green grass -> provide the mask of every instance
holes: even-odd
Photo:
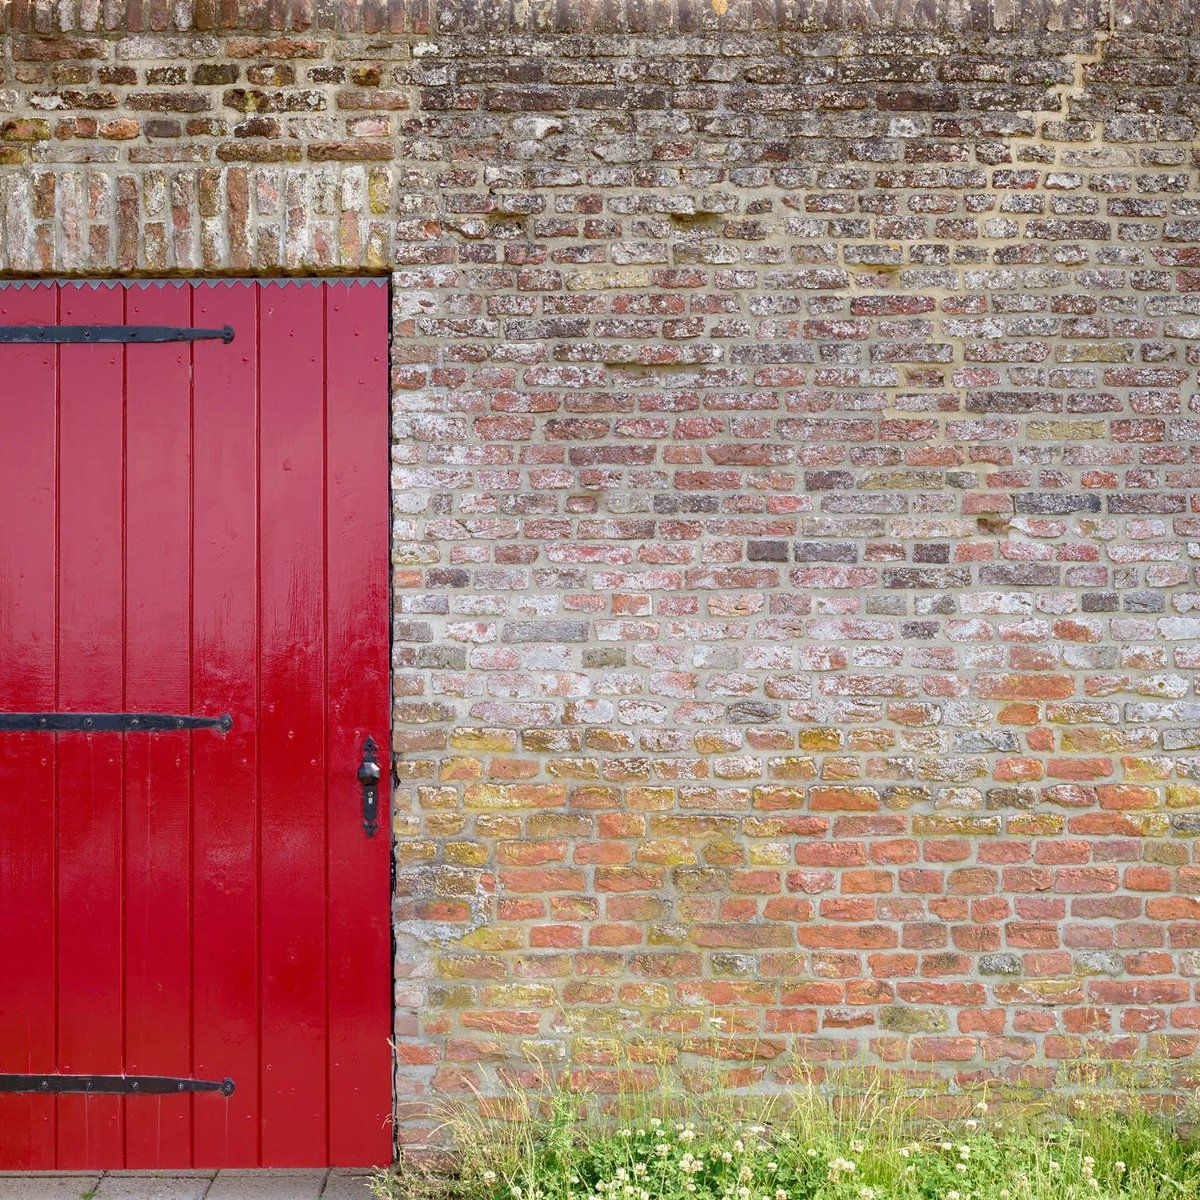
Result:
[[[1133,1090],[1089,1090],[1060,1105],[1048,1096],[1002,1111],[981,1092],[956,1119],[934,1119],[927,1101],[872,1086],[835,1091],[807,1086],[758,1104],[748,1116],[745,1098],[667,1088],[646,1096],[622,1096],[605,1104],[566,1090],[547,1097],[515,1092],[507,1101],[504,1121],[482,1119],[473,1105],[447,1109],[442,1131],[447,1153],[437,1162],[409,1162],[377,1176],[372,1187],[380,1200],[1086,1200],[1161,1200],[1200,1199],[1200,1147],[1166,1117],[1151,1111]]]

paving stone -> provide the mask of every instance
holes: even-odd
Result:
[[[213,1176],[193,1174],[185,1176],[176,1175],[166,1176],[142,1175],[121,1173],[107,1175],[102,1178],[93,1200],[204,1200]]]
[[[321,1196],[327,1173],[324,1169],[291,1171],[223,1171],[216,1177],[204,1200],[316,1200]]]
[[[78,1200],[93,1193],[100,1181],[99,1173],[74,1173],[67,1175],[6,1175],[0,1178],[0,1200]]]
[[[320,1200],[367,1200],[370,1195],[368,1184],[371,1177],[370,1173],[333,1171],[330,1176]]]

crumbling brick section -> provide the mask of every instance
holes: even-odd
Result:
[[[1196,143],[1200,42],[1186,36],[1187,6],[998,5],[911,6],[906,29],[836,30],[815,4],[756,25],[755,9],[631,5],[408,9],[393,5],[277,6],[178,5],[13,6],[0,83],[0,269],[10,274],[392,272],[398,1088],[403,1139],[424,1138],[430,1100],[494,1091],[505,1068],[533,1087],[541,1069],[567,1069],[598,1090],[613,1088],[622,1054],[646,1082],[661,1058],[736,1086],[776,1090],[805,1070],[861,1063],[931,1081],[1047,1084],[1073,1060],[1163,1060],[1181,1080],[1200,1030],[1200,694],[1200,414],[1200,197]]]

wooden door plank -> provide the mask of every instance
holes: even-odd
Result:
[[[390,828],[389,591],[387,288],[330,282],[326,287],[328,631],[327,691],[329,828],[328,913],[330,1148],[332,1166],[366,1166],[392,1161],[391,1099]],[[380,786],[380,831],[369,839],[362,827],[361,790],[356,775],[364,740],[370,734],[378,745],[383,774]]]
[[[0,356],[0,443],[12,449],[0,474],[0,711],[38,711],[55,709],[56,411],[56,351],[53,346],[10,346]],[[0,735],[0,946],[4,947],[5,965],[0,974],[0,1062],[8,1072],[39,1072],[52,1069],[55,1061],[55,862],[55,739],[31,733]],[[43,1170],[55,1167],[55,1100],[50,1096],[0,1095],[0,1167],[15,1170]],[[0,324],[54,324],[56,317],[57,287],[0,288]]]
[[[324,684],[324,498],[323,311],[321,287],[260,285],[260,697],[262,1061],[262,1165],[320,1165],[327,1162],[325,939],[326,854]]]
[[[214,712],[229,712],[234,723],[226,737],[193,739],[194,1007],[195,1072],[200,1078],[234,1078],[236,1091],[228,1101],[197,1097],[194,1106],[195,1164],[206,1167],[251,1167],[259,1165],[259,1011],[257,581],[258,416],[257,288],[253,285],[196,284],[194,289],[193,322],[202,327],[234,326],[234,343],[198,342],[194,352],[194,493],[193,694]]]
[[[134,345],[126,349],[125,524],[126,568],[125,706],[129,711],[194,712],[190,684],[190,549],[191,363],[188,343]],[[125,739],[125,1068],[129,1073],[187,1076],[191,1073],[190,944],[190,742],[195,739],[220,739],[216,732],[129,734]],[[125,1104],[127,1167],[191,1166],[191,1096],[131,1097]],[[131,324],[190,326],[191,288],[130,286],[126,292],[126,320]],[[204,1095],[200,1100],[222,1105],[220,1098]]]
[[[124,376],[122,346],[70,344],[60,346],[60,505],[58,705],[64,711],[119,711],[123,709],[122,651],[124,627],[122,557]],[[123,1068],[123,939],[120,883],[123,872],[122,734],[71,734],[58,735],[59,792],[58,853],[58,1069],[66,1073],[119,1073]],[[61,1168],[110,1168],[123,1166],[122,1100],[116,1097],[65,1095],[58,1098],[58,1163]],[[67,324],[124,323],[124,288],[64,286],[60,294],[60,320]]]

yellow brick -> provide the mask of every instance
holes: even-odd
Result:
[[[626,795],[627,807],[645,810],[657,810],[673,808],[675,801],[675,789],[664,787],[635,787],[627,790]]]
[[[546,765],[547,774],[557,778],[586,779],[590,780],[599,778],[599,764],[595,759],[570,758],[550,760]]]
[[[520,929],[486,926],[468,932],[460,940],[460,944],[468,948],[488,952],[496,952],[521,948],[524,940]]]
[[[753,843],[749,848],[749,860],[752,865],[773,866],[783,866],[792,864],[793,856],[790,846],[780,843]]]
[[[554,990],[550,985],[529,983],[505,983],[503,984],[490,984],[483,989],[481,998],[484,1006],[491,1008],[523,1008],[546,1007],[552,1005],[556,999]]]
[[[696,861],[696,852],[685,840],[659,839],[651,839],[640,843],[637,850],[637,859],[642,862],[672,865],[692,863]]]
[[[491,751],[510,751],[516,749],[516,735],[512,731],[489,729],[459,728],[451,731],[450,742],[452,747],[459,750],[480,752]]]
[[[841,731],[830,728],[817,728],[817,730],[800,730],[800,736],[799,745],[801,750],[835,750],[841,747]]]
[[[1056,835],[1062,833],[1065,826],[1064,818],[1058,814],[1039,813],[1015,815],[1008,819],[1007,832],[1015,836],[1035,837]]]
[[[914,815],[912,822],[913,833],[919,836],[991,836],[1000,833],[1000,821],[999,817],[944,814]]]
[[[606,268],[583,269],[566,273],[564,281],[568,291],[601,291],[621,288],[648,287],[651,283],[651,272],[644,268],[629,268],[612,267]]]
[[[436,855],[437,849],[434,843],[424,841],[404,840],[397,842],[395,853],[397,863],[403,865],[432,860]]]
[[[1200,784],[1179,782],[1168,785],[1167,790],[1167,802],[1170,807],[1175,808],[1191,807],[1200,805]]]
[[[1107,433],[1105,421],[1092,420],[1036,420],[1028,422],[1027,437],[1032,441],[1082,441],[1104,439]]]
[[[476,842],[450,842],[445,844],[444,852],[446,861],[455,865],[476,867],[486,865],[489,855],[488,848]]]

